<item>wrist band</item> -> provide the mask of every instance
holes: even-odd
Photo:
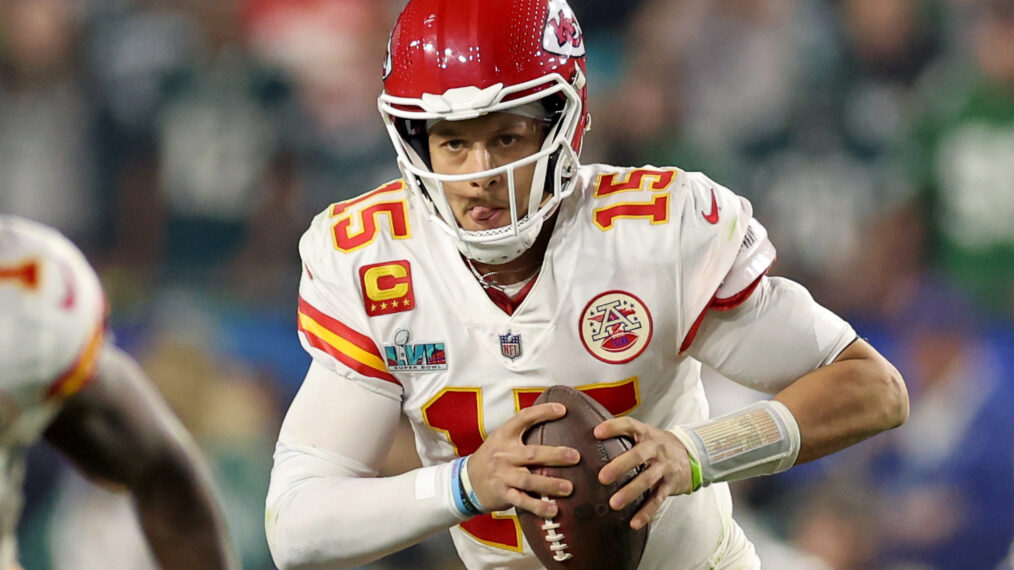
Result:
[[[692,486],[697,484],[695,477],[699,477],[700,485],[739,480],[751,477],[774,474],[786,470],[794,464],[801,444],[801,439],[797,423],[787,407],[774,399],[755,403],[735,412],[721,416],[693,426],[670,428],[670,432],[677,436],[685,446],[691,461]],[[699,470],[699,476],[694,474],[695,469]]]
[[[464,504],[460,490],[461,489],[460,478],[460,469],[463,458],[459,458],[452,461],[451,480],[450,484],[452,497],[456,508],[461,514],[466,515],[470,514]]]
[[[485,513],[486,509],[481,504],[478,500],[470,480],[468,469],[468,461],[471,456],[466,456],[461,467],[461,474],[460,478],[462,485],[462,487],[466,494],[469,501],[475,509],[481,513]]]
[[[702,477],[700,464],[693,456],[688,454],[688,456],[691,468],[691,487],[690,492],[697,491],[702,485]]]
[[[462,478],[461,476],[462,466],[466,458],[458,458],[453,461],[451,475],[451,492],[456,507],[461,514],[468,516],[475,516],[483,513],[470,501],[467,493],[462,486]]]

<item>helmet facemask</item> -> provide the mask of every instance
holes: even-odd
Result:
[[[421,98],[401,98],[381,94],[379,108],[398,154],[398,164],[413,191],[421,196],[433,221],[454,239],[459,251],[469,259],[488,264],[502,264],[516,259],[536,241],[544,223],[557,209],[561,201],[573,192],[578,162],[577,150],[572,145],[581,123],[583,107],[578,91],[584,85],[584,77],[578,68],[573,85],[554,73],[532,81],[508,87],[498,84],[482,89],[471,87],[451,89],[441,95],[424,94]],[[428,136],[425,126],[427,120],[466,120],[496,112],[509,112],[536,101],[545,108],[549,125],[541,147],[536,153],[510,163],[480,172],[451,175],[433,173],[429,157]],[[470,180],[505,175],[510,202],[510,223],[502,228],[468,232],[460,227],[446,197],[444,183]],[[516,189],[518,169],[535,164],[529,199],[526,204],[518,204]]]

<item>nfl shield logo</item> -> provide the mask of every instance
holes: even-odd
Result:
[[[512,360],[518,358],[521,354],[521,340],[520,335],[514,334],[509,331],[503,335],[499,335],[502,355]]]

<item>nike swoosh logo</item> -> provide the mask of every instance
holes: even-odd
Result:
[[[717,224],[719,220],[719,213],[718,208],[717,201],[714,189],[711,189],[711,212],[709,213],[701,212],[705,220],[711,224]]]

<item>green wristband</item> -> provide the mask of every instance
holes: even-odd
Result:
[[[700,464],[693,456],[688,454],[691,468],[691,492],[698,490],[702,485],[702,476]]]

